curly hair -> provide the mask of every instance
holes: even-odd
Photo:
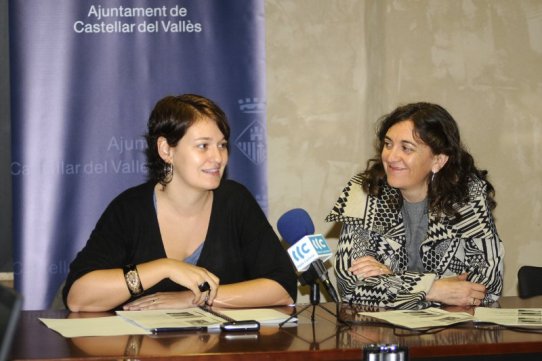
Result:
[[[230,128],[225,114],[219,106],[209,99],[199,95],[191,94],[184,94],[176,96],[167,96],[157,102],[149,117],[146,136],[147,146],[146,154],[147,160],[148,178],[165,186],[170,180],[167,176],[167,168],[168,164],[160,157],[157,144],[159,137],[164,137],[167,141],[168,145],[172,147],[176,146],[180,140],[186,133],[189,127],[194,124],[197,120],[204,118],[214,121],[224,136],[225,140],[228,141],[230,134]]]
[[[381,194],[382,187],[387,184],[386,176],[381,156],[387,131],[394,125],[402,121],[409,120],[413,122],[415,135],[431,148],[433,154],[444,154],[448,156],[448,160],[442,169],[428,181],[428,198],[429,210],[437,215],[444,214],[451,216],[457,216],[457,208],[468,201],[469,195],[469,180],[476,178],[485,181],[488,205],[491,210],[495,209],[496,205],[494,198],[495,192],[493,187],[487,178],[487,171],[476,168],[474,160],[462,144],[457,124],[453,117],[441,106],[425,102],[419,102],[400,106],[390,113],[380,118],[377,130],[376,150],[378,154],[373,158],[368,160],[366,170],[362,173],[363,189],[367,194],[377,196]]]

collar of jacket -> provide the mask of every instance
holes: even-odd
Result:
[[[385,185],[383,189],[380,197],[371,196],[364,192],[362,188],[362,181],[360,173],[349,180],[336,202],[333,208],[326,218],[326,222],[337,222],[361,227],[395,239],[400,243],[405,238],[405,231],[404,224],[400,210],[401,200],[400,190]],[[425,242],[442,240],[451,238],[454,232],[451,226],[449,218],[444,216],[437,221],[436,216],[430,213],[429,218],[429,224],[428,237]]]

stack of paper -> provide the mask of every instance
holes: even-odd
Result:
[[[359,315],[367,316],[386,321],[394,325],[411,329],[425,329],[441,327],[446,327],[455,324],[472,321],[473,319],[472,315],[465,312],[451,312],[436,308],[428,308],[421,310],[398,310],[379,312],[360,312]]]
[[[474,317],[476,322],[483,322],[496,324],[505,326],[535,328],[542,328],[542,308],[528,308],[510,309],[488,308],[478,308],[476,308]]]
[[[222,323],[233,320],[255,320],[264,325],[277,325],[289,318],[289,315],[274,309],[267,308],[245,309],[235,309],[221,310],[220,313],[207,309],[195,308],[168,310],[133,311],[118,311],[116,316],[85,318],[57,319],[39,318],[45,325],[66,337],[97,336],[106,336],[148,334],[169,331],[197,331],[218,330]],[[293,318],[290,322],[296,322],[297,318]]]

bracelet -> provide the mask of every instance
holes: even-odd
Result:
[[[132,264],[129,264],[125,266],[124,265],[123,269],[125,281],[131,296],[137,296],[143,293],[143,289],[136,266]]]

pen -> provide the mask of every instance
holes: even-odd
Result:
[[[196,326],[192,327],[167,327],[155,328],[150,331],[154,334],[170,332],[182,332],[207,331],[207,327],[203,326]]]

